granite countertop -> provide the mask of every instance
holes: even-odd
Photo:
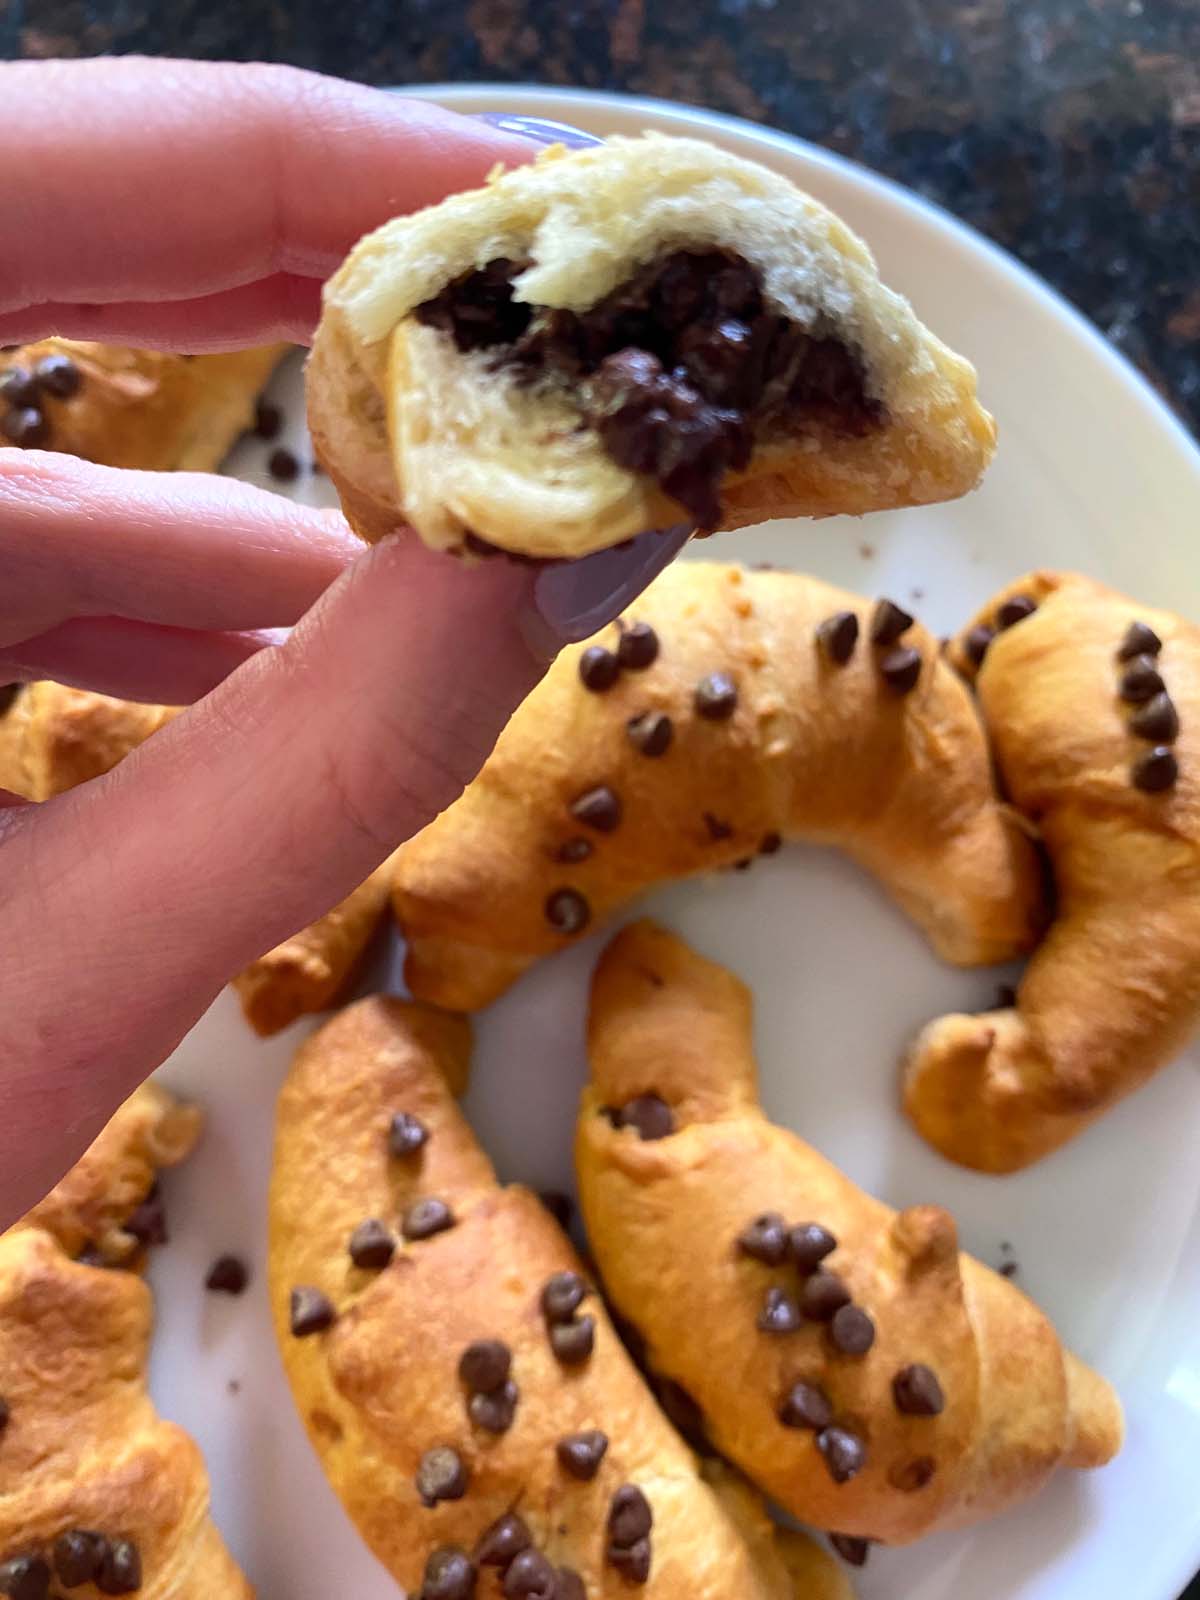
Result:
[[[138,53],[284,61],[379,84],[425,81],[517,81],[604,88],[691,102],[774,125],[855,158],[938,201],[1020,257],[1092,318],[1141,369],[1195,431],[1200,433],[1200,7],[1195,0],[853,0],[817,7],[798,0],[693,0],[677,6],[646,0],[362,0],[345,8],[319,0],[239,0],[235,6],[191,0],[8,0],[0,10],[0,58]],[[1200,1600],[1199,1579],[1184,1600]]]

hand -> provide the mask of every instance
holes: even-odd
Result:
[[[75,1161],[121,1100],[166,1057],[232,974],[345,896],[393,847],[456,798],[559,643],[605,622],[676,548],[675,541],[540,572],[498,559],[469,568],[401,537],[364,552],[342,521],[218,477],[116,472],[43,452],[0,450],[0,682],[46,676],[135,699],[195,704],[109,775],[39,806],[0,796],[0,1226],[17,1218]],[[312,334],[322,281],[365,230],[532,154],[526,139],[395,96],[286,69],[129,60],[0,66],[0,138],[21,160],[9,162],[0,342],[22,342],[49,333],[200,351]]]

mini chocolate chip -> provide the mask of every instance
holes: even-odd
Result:
[[[817,1385],[798,1381],[786,1394],[777,1409],[778,1419],[784,1426],[818,1432],[828,1427],[834,1418],[832,1406],[824,1390]]]
[[[165,1211],[156,1183],[142,1201],[124,1221],[123,1230],[145,1248],[166,1244],[168,1240]]]
[[[839,1276],[822,1268],[808,1277],[803,1286],[801,1296],[801,1307],[806,1318],[815,1321],[831,1321],[837,1311],[851,1302],[850,1292]]]
[[[68,399],[75,395],[80,388],[82,380],[77,364],[68,356],[58,352],[43,357],[34,368],[33,379],[38,388],[59,399]]]
[[[732,837],[734,831],[731,825],[707,811],[703,813],[703,820],[710,839],[714,842],[722,842]]]
[[[249,1273],[245,1262],[237,1256],[227,1254],[219,1257],[211,1266],[205,1280],[205,1288],[211,1292],[223,1293],[235,1296],[242,1294],[246,1288],[249,1280]]]
[[[622,815],[622,806],[618,796],[609,786],[601,785],[588,790],[570,804],[570,813],[578,821],[600,832],[612,832],[619,826]]]
[[[694,706],[697,713],[705,719],[716,721],[726,720],[734,714],[738,701],[738,691],[733,679],[722,670],[708,675],[700,681],[694,692]]]
[[[547,1281],[541,1293],[540,1302],[543,1315],[550,1324],[569,1322],[590,1291],[584,1279],[575,1271],[563,1271],[555,1274]]]
[[[866,1449],[862,1440],[855,1434],[841,1427],[829,1426],[817,1434],[816,1443],[825,1461],[826,1466],[835,1483],[844,1484],[856,1476],[866,1463]]]
[[[1135,658],[1127,664],[1120,680],[1119,691],[1122,700],[1135,704],[1148,701],[1164,690],[1165,685],[1154,659],[1146,654]]]
[[[821,622],[815,631],[818,641],[828,659],[835,665],[845,665],[853,655],[859,635],[859,622],[856,613],[848,611],[840,611]]]
[[[0,1435],[6,1430],[11,1419],[11,1410],[8,1401],[0,1397]]]
[[[544,1207],[549,1211],[561,1228],[566,1229],[570,1226],[574,1211],[574,1203],[570,1196],[560,1191],[539,1191],[537,1197]]]
[[[31,448],[44,444],[50,437],[50,428],[43,413],[35,407],[15,407],[0,414],[0,431],[14,445]]]
[[[458,1365],[458,1377],[473,1392],[488,1393],[497,1389],[508,1379],[511,1369],[512,1353],[508,1345],[499,1340],[487,1339],[473,1342],[464,1349]]]
[[[1007,630],[1034,613],[1038,606],[1031,597],[1024,595],[1016,595],[1003,602],[996,612],[996,620],[999,630]]]
[[[583,652],[579,660],[579,674],[584,687],[593,692],[604,692],[615,684],[620,673],[620,664],[616,654],[601,646],[591,646]]]
[[[634,622],[622,630],[617,652],[619,664],[622,668],[633,670],[644,670],[654,663],[659,653],[659,640],[655,631],[648,623]]]
[[[306,1337],[328,1329],[336,1321],[336,1311],[328,1297],[316,1287],[301,1286],[292,1289],[290,1299],[290,1331],[294,1337]]]
[[[583,1580],[577,1572],[569,1568],[563,1567],[558,1569],[558,1581],[557,1600],[587,1600],[586,1590]]]
[[[388,1136],[389,1151],[393,1157],[404,1158],[417,1153],[429,1140],[429,1130],[419,1118],[404,1112],[397,1112],[391,1119]]]
[[[732,870],[741,871],[749,870],[753,863],[753,858],[744,858],[733,863]]]
[[[801,1273],[811,1273],[816,1271],[822,1261],[837,1248],[837,1240],[828,1230],[818,1224],[809,1222],[792,1227],[789,1243],[793,1260]]]
[[[894,1487],[903,1492],[915,1492],[927,1486],[936,1474],[936,1463],[932,1457],[922,1456],[894,1466],[888,1473],[888,1481]]]
[[[980,666],[995,636],[995,629],[985,624],[980,624],[971,628],[964,637],[963,648],[967,659],[976,667]]]
[[[492,1565],[504,1569],[523,1551],[531,1547],[533,1542],[529,1528],[519,1516],[513,1513],[507,1513],[499,1518],[486,1529],[479,1539],[474,1554],[475,1561],[480,1565]]]
[[[777,853],[782,847],[782,837],[778,832],[772,831],[765,834],[759,844],[759,854],[770,855]]]
[[[994,1009],[1013,1009],[1017,1003],[1017,989],[1010,985],[999,985],[996,990],[995,1003]]]
[[[404,1214],[401,1221],[401,1230],[405,1239],[409,1241],[422,1241],[455,1227],[456,1219],[450,1207],[438,1198],[425,1198],[414,1203]]]
[[[456,1451],[448,1447],[437,1447],[423,1453],[416,1474],[416,1487],[424,1505],[429,1509],[443,1501],[457,1501],[465,1495],[469,1482],[469,1476],[466,1466]]]
[[[1015,1277],[1019,1269],[1018,1263],[1014,1260],[1005,1260],[999,1264],[996,1270],[1002,1277],[1011,1278]]]
[[[1167,746],[1157,746],[1135,762],[1131,771],[1132,783],[1140,790],[1147,793],[1159,793],[1170,789],[1176,783],[1179,773],[1178,760]]]
[[[512,1427],[519,1398],[519,1390],[513,1381],[507,1380],[492,1392],[471,1394],[468,1403],[468,1415],[474,1424],[493,1434],[503,1434]]]
[[[906,694],[915,688],[920,678],[922,659],[919,651],[911,647],[903,646],[888,651],[880,660],[879,669],[883,680],[897,693]]]
[[[830,1327],[830,1337],[836,1349],[844,1355],[859,1357],[865,1355],[874,1344],[876,1335],[875,1325],[870,1315],[859,1307],[850,1304],[841,1307],[835,1312]]]
[[[294,482],[299,474],[299,463],[295,455],[289,450],[283,447],[278,447],[270,453],[267,464],[269,474],[278,482]]]
[[[668,750],[673,738],[673,724],[671,718],[664,713],[648,711],[629,719],[626,726],[627,735],[634,746],[641,754],[651,758],[661,757]]]
[[[591,840],[581,836],[576,836],[564,842],[555,852],[555,860],[567,864],[577,864],[589,858],[594,852],[594,845]]]
[[[578,934],[589,923],[591,916],[590,906],[582,894],[571,888],[561,888],[551,893],[546,899],[544,909],[547,920],[556,931],[566,935]]]
[[[1178,714],[1169,694],[1164,692],[1158,694],[1135,710],[1130,717],[1129,724],[1130,730],[1138,737],[1156,744],[1171,744],[1178,737],[1180,726]]]
[[[907,1415],[928,1417],[939,1415],[944,1409],[945,1399],[939,1382],[935,1374],[928,1366],[918,1363],[904,1367],[894,1376],[892,1385],[895,1404],[900,1412]]]
[[[19,683],[11,683],[7,684],[0,684],[0,716],[4,715],[9,709],[15,700],[23,685]]]
[[[418,1600],[472,1600],[476,1593],[476,1569],[465,1553],[457,1547],[447,1546],[436,1550],[428,1557]]]
[[[556,1446],[557,1458],[564,1469],[573,1477],[581,1481],[589,1481],[594,1478],[608,1448],[609,1440],[602,1431],[593,1429],[570,1435],[559,1440]]]
[[[1122,662],[1143,655],[1155,656],[1162,651],[1162,641],[1152,628],[1140,621],[1134,621],[1129,626],[1117,651],[1117,659]]]
[[[365,1220],[354,1229],[347,1248],[354,1266],[364,1269],[377,1271],[387,1267],[393,1259],[397,1242],[381,1219],[372,1218]]]
[[[105,1548],[99,1573],[95,1581],[98,1588],[104,1595],[121,1595],[131,1593],[139,1589],[142,1583],[142,1564],[139,1550],[133,1542],[125,1539],[117,1539],[109,1542]]]
[[[794,1332],[800,1328],[802,1320],[799,1307],[794,1297],[781,1287],[772,1286],[767,1292],[757,1318],[757,1326],[760,1331],[773,1334],[786,1334]]]
[[[255,406],[254,433],[263,441],[273,441],[280,433],[283,422],[283,412],[279,407],[259,398]]]
[[[786,1221],[779,1213],[770,1212],[761,1214],[749,1223],[738,1236],[737,1246],[742,1253],[772,1266],[778,1266],[786,1259],[789,1249],[789,1236]]]
[[[648,1581],[651,1565],[651,1547],[649,1538],[642,1538],[627,1548],[610,1543],[606,1552],[608,1561],[629,1582],[643,1584]]]
[[[508,1568],[504,1578],[503,1591],[508,1600],[557,1600],[557,1575],[555,1569],[541,1553],[531,1548],[519,1553]]]
[[[870,627],[870,638],[873,645],[880,646],[891,646],[913,625],[914,617],[889,599],[880,599],[873,610]]]
[[[590,1357],[594,1348],[595,1320],[590,1315],[586,1315],[570,1323],[557,1323],[550,1326],[549,1333],[551,1347],[558,1360],[565,1365],[579,1365]]]
[[[622,1548],[628,1548],[649,1535],[653,1525],[653,1515],[651,1507],[643,1491],[634,1484],[624,1484],[615,1491],[611,1499],[607,1522],[608,1537],[611,1543]]]
[[[642,1141],[655,1141],[672,1135],[675,1130],[674,1112],[660,1097],[651,1093],[635,1097],[619,1109],[617,1126],[634,1129]]]
[[[831,1546],[840,1557],[850,1565],[859,1568],[865,1566],[868,1558],[870,1543],[867,1539],[855,1536],[832,1533],[829,1536]]]
[[[29,1554],[11,1558],[0,1565],[0,1593],[12,1600],[46,1600],[49,1592],[50,1574],[49,1566],[40,1556]]]
[[[101,1534],[89,1530],[71,1529],[59,1536],[54,1542],[52,1556],[54,1571],[60,1583],[66,1587],[76,1587],[93,1581],[101,1567],[108,1543]]]
[[[38,385],[32,373],[25,366],[13,365],[0,372],[0,403],[15,408],[36,407],[38,395]]]

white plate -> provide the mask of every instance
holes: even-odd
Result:
[[[863,875],[832,854],[792,848],[770,866],[668,890],[648,902],[654,913],[754,984],[763,1082],[770,1113],[804,1133],[862,1184],[897,1206],[933,1199],[954,1209],[967,1247],[994,1264],[1011,1241],[1024,1287],[1052,1314],[1064,1338],[1120,1387],[1130,1431],[1124,1455],[1101,1474],[1062,1474],[1035,1503],[970,1533],[934,1538],[914,1550],[876,1552],[858,1583],[863,1600],[1174,1599],[1200,1562],[1200,1342],[1200,1170],[1193,1131],[1200,1125],[1200,1057],[1194,1051],[1071,1147],[1026,1174],[998,1181],[957,1171],[923,1148],[896,1110],[896,1058],[915,1027],[943,1010],[987,1004],[1006,973],[949,971]],[[705,543],[703,557],[776,561],[864,591],[914,601],[933,630],[950,630],[1001,583],[1037,564],[1083,568],[1143,599],[1200,616],[1200,462],[1185,434],[1144,384],[1077,315],[1007,257],[920,200],[843,161],[774,133],[675,106],[550,91],[458,89],[426,92],[465,110],[518,109],[606,132],[690,128],[786,172],[834,207],[872,243],[886,280],[907,293],[934,329],[979,364],[984,398],[1000,419],[1001,453],[983,491],[955,505],[842,523],[778,524]],[[302,1028],[266,1045],[252,1041],[226,993],[164,1068],[164,1077],[208,1106],[209,1135],[194,1160],[168,1183],[174,1239],[153,1265],[160,1315],[152,1384],[161,1408],[196,1434],[211,1465],[217,1521],[265,1598],[395,1600],[396,1588],[365,1551],[325,1483],[296,1418],[276,1358],[264,1295],[264,1214],[274,1093]],[[567,1189],[572,1121],[584,1068],[581,1028],[588,975],[603,935],[535,970],[482,1020],[469,1108],[503,1175]],[[247,1252],[257,1276],[239,1302],[202,1294],[204,1269],[224,1249]],[[280,381],[294,428],[302,407],[295,366]],[[264,483],[262,445],[247,444],[238,469]],[[301,496],[328,500],[328,485],[318,478],[301,485]]]

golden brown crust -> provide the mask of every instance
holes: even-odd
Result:
[[[381,919],[389,897],[393,868],[391,857],[361,885],[323,917],[259,958],[232,981],[247,1021],[259,1036],[271,1036],[304,1015],[329,1009],[347,983]]]
[[[1035,825],[1051,861],[1057,893],[1056,918],[1022,978],[1015,1007],[978,1016],[950,1015],[931,1023],[912,1046],[905,1075],[905,1108],[921,1133],[949,1158],[980,1170],[1007,1172],[1028,1165],[1073,1137],[1182,1049],[1200,1019],[1200,630],[1171,613],[1146,607],[1079,575],[1037,571],[1014,582],[991,600],[951,646],[951,659],[974,682],[1002,777],[1014,803]],[[1118,648],[1133,621],[1145,622],[1163,643],[1156,663],[1178,716],[1179,734],[1172,744],[1180,779],[1167,793],[1144,793],[1131,782],[1132,765],[1153,746],[1130,730],[1132,707],[1120,699]],[[993,638],[978,673],[965,647],[973,628],[994,625],[1000,608],[1020,595],[1038,604],[1036,612]]]
[[[0,1563],[27,1553],[45,1558],[58,1535],[78,1527],[135,1543],[142,1563],[142,1600],[251,1600],[252,1590],[229,1556],[209,1515],[208,1480],[198,1448],[181,1429],[158,1418],[145,1386],[152,1313],[150,1293],[136,1272],[88,1265],[69,1259],[85,1238],[100,1241],[121,1258],[119,1221],[146,1192],[157,1168],[183,1159],[198,1133],[199,1114],[148,1084],[127,1102],[78,1164],[36,1210],[0,1238],[0,1393],[8,1413],[0,1453]]]
[[[549,1560],[580,1572],[590,1600],[628,1596],[628,1586],[603,1559],[605,1518],[613,1491],[627,1481],[641,1486],[654,1509],[653,1560],[646,1600],[786,1600],[794,1591],[760,1510],[742,1510],[754,1540],[746,1542],[697,1473],[695,1461],[660,1414],[593,1294],[582,1309],[596,1319],[595,1348],[585,1364],[565,1369],[552,1355],[538,1301],[543,1284],[556,1272],[583,1268],[541,1202],[522,1188],[501,1188],[451,1097],[465,1081],[470,1036],[465,1020],[377,997],[344,1010],[302,1047],[280,1097],[270,1203],[270,1291],[282,1356],[296,1402],[331,1483],[372,1550],[409,1593],[417,1593],[427,1556],[439,1544],[467,1549],[501,1515],[516,1507]],[[467,1343],[484,1338],[507,1342],[519,1395],[513,1428],[496,1436],[471,1426],[456,1366]],[[452,1206],[458,1225],[421,1242],[400,1245],[390,1266],[374,1274],[352,1267],[346,1250],[350,1234],[365,1217],[379,1217],[391,1230],[412,1200],[432,1195]],[[438,1445],[457,1450],[471,1472],[465,1498],[425,1509],[413,1482],[422,1453]],[[593,1482],[576,1482],[557,1463],[555,1444],[566,1435],[586,1428],[603,1428],[611,1443]],[[320,1288],[340,1313],[332,1330],[297,1339],[289,1330],[289,1297],[298,1284]],[[387,1128],[397,1110],[421,1117],[430,1137],[419,1157],[389,1158]]]
[[[689,514],[648,476],[617,467],[587,419],[576,383],[528,385],[494,362],[492,349],[462,354],[447,334],[420,324],[413,310],[461,275],[498,258],[528,263],[514,286],[517,300],[560,310],[586,311],[655,258],[682,249],[735,251],[756,268],[770,312],[853,350],[882,419],[861,438],[816,423],[758,444],[748,467],[723,484],[721,527],[732,528],[773,516],[819,516],[926,503],[959,495],[975,486],[994,452],[995,424],[977,401],[974,369],[920,324],[907,302],[881,284],[868,248],[836,217],[782,176],[700,141],[651,135],[566,154],[560,147],[424,212],[395,219],[361,241],[328,285],[308,373],[309,419],[314,442],[356,530],[373,541],[407,521],[434,547],[457,548],[471,532],[500,547],[534,556],[579,556],[649,528],[677,525]]]
[[[215,471],[240,435],[254,422],[254,401],[289,346],[277,345],[221,354],[187,356],[51,337],[0,355],[0,372],[15,365],[31,370],[46,356],[68,356],[82,379],[76,393],[63,399],[41,390],[37,401],[50,427],[42,447],[75,455],[100,464],[125,468]]]
[[[594,981],[589,1029],[592,1083],[584,1095],[576,1147],[581,1199],[596,1258],[615,1305],[646,1337],[649,1362],[695,1397],[715,1445],[788,1510],[817,1526],[897,1544],[981,1518],[1030,1495],[1059,1465],[1096,1466],[1112,1457],[1121,1440],[1121,1408],[1107,1384],[1064,1351],[1047,1319],[1009,1282],[958,1251],[953,1218],[934,1206],[916,1206],[900,1213],[866,1195],[803,1140],[766,1120],[757,1101],[749,993],[730,973],[705,961],[665,931],[643,921],[622,931],[602,958]],[[839,1243],[826,1262],[874,1321],[874,1345],[858,1359],[836,1353],[827,1329],[809,1320],[787,1335],[760,1332],[755,1323],[769,1285],[800,1293],[803,1280],[794,1266],[769,1267],[740,1253],[736,1239],[754,1216],[769,1212],[827,1228]],[[809,1429],[782,1426],[775,1409],[797,1380],[823,1387],[838,1423],[867,1441],[867,1465],[846,1483],[836,1484]],[[930,1367],[940,1382],[946,1406],[938,1416],[902,1415],[891,1392],[896,1373],[914,1363]],[[604,1111],[653,1093],[673,1108],[674,1132],[645,1142],[631,1127],[616,1128]],[[927,1478],[922,1487],[896,1487],[905,1478]]]
[[[1035,851],[994,793],[989,754],[971,699],[919,624],[902,636],[924,658],[917,687],[903,696],[882,681],[879,650],[867,641],[874,604],[799,574],[686,561],[666,570],[625,615],[654,628],[660,651],[652,667],[625,671],[608,692],[591,693],[580,684],[580,658],[590,646],[618,647],[620,623],[562,654],[512,719],[480,774],[458,801],[398,852],[393,906],[410,943],[406,974],[416,998],[466,1011],[488,1003],[534,961],[569,941],[547,918],[547,897],[565,888],[583,895],[595,924],[656,883],[752,859],[773,835],[838,845],[874,873],[947,960],[966,965],[999,961],[1031,947],[1043,911]],[[817,625],[842,609],[858,618],[860,638],[847,665],[831,664],[816,640]],[[739,697],[734,715],[718,722],[697,714],[693,699],[699,682],[715,670],[733,675]],[[598,784],[613,789],[623,816],[611,833],[588,828],[570,815],[572,803]],[[670,717],[674,736],[665,754],[651,759],[633,746],[626,724],[651,710]],[[583,861],[563,862],[558,852],[579,838],[592,853]]]
[[[45,800],[109,771],[182,709],[129,702],[44,680],[24,686],[0,720],[0,786],[31,800]],[[233,980],[249,1025],[263,1037],[278,1032],[302,1015],[327,1009],[347,983],[383,914],[393,873],[389,861],[326,915],[264,955]]]

